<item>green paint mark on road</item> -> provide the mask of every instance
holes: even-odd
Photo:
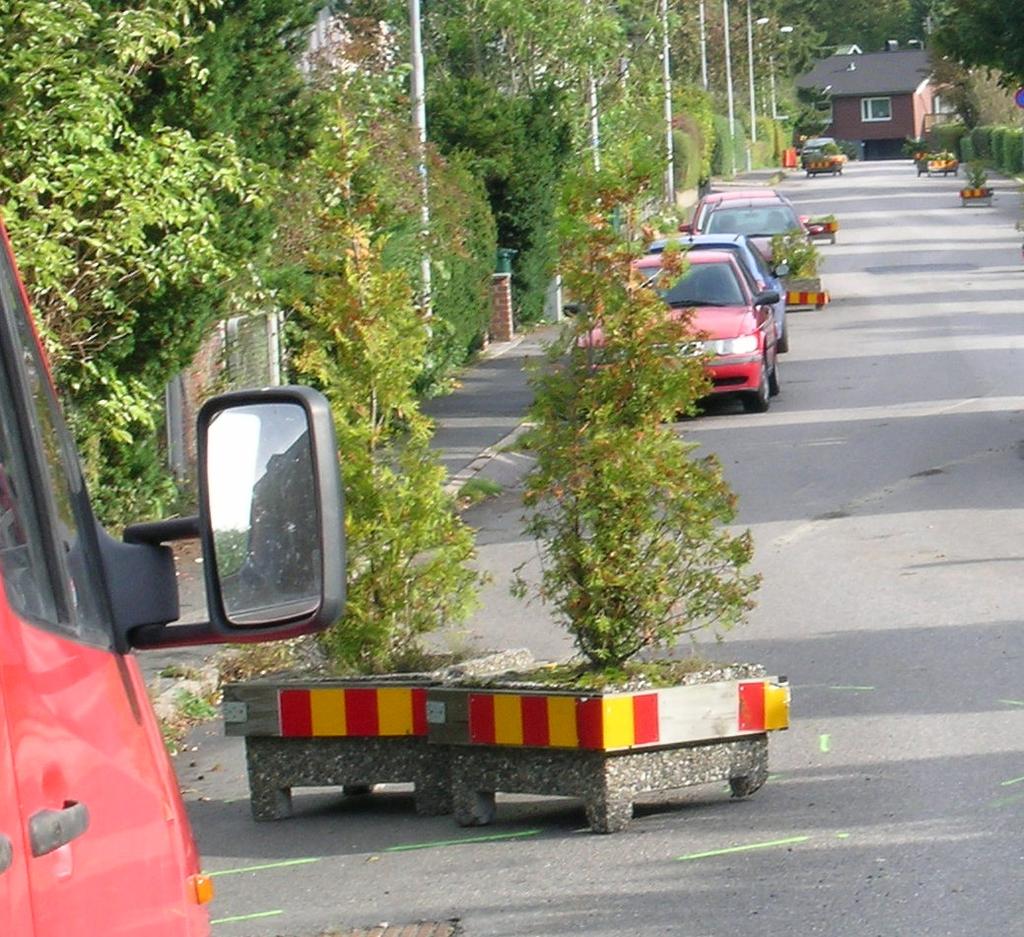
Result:
[[[797,836],[784,839],[707,851],[676,857],[676,861],[685,861],[725,855],[806,842],[810,839],[810,836]]]
[[[819,745],[821,753],[826,753],[830,752],[830,734],[821,734],[819,737]]]
[[[270,911],[259,912],[243,915],[239,915],[216,919],[210,921],[210,925],[215,925],[246,921],[282,915],[284,910],[272,910]]]
[[[1018,706],[1024,706],[1024,701],[1018,700],[1001,699],[997,701],[1005,705]]]
[[[1001,782],[1001,786],[1010,786],[1024,781],[1024,776],[1012,779]]]
[[[461,845],[472,843],[486,842],[522,838],[537,835],[542,831],[538,829],[517,832],[470,837],[414,844],[399,845],[388,847],[382,851],[389,852],[396,852]]]
[[[1001,798],[992,801],[987,805],[990,807],[999,807],[1010,806],[1024,801],[1024,794],[1018,794],[1009,797]]]
[[[851,834],[847,832],[836,832],[836,837],[840,839],[846,839],[850,838]]]
[[[306,858],[276,862],[240,868],[215,871],[206,873],[209,877],[214,877],[283,868],[314,863],[321,860],[318,858],[315,857],[311,858]]]
[[[877,688],[873,686],[843,685],[834,685],[829,687],[830,690],[841,691],[873,691]]]

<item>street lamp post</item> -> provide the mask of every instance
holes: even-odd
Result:
[[[730,137],[730,145],[733,158],[735,154],[734,138],[735,134],[735,121],[731,59],[729,12],[728,0],[723,0],[723,18],[724,42],[727,94],[728,118]]]
[[[701,70],[702,86],[706,92],[709,87],[707,49],[705,0],[699,0],[699,41],[701,61]]]
[[[418,172],[420,179],[420,235],[421,285],[420,306],[421,314],[427,319],[431,318],[432,306],[431,266],[428,251],[428,240],[430,227],[429,190],[426,143],[427,139],[424,82],[424,67],[422,50],[420,0],[408,0],[411,38],[411,60],[412,121],[417,142]]]
[[[668,21],[668,0],[661,0],[662,36],[662,60],[664,100],[664,110],[666,145],[665,197],[667,204],[672,207],[675,203],[673,126],[670,49]]]

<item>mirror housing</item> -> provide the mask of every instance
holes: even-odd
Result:
[[[755,295],[753,300],[755,305],[776,305],[780,300],[780,295],[778,291],[774,290],[765,290]]]
[[[784,277],[788,275],[790,271],[789,263],[783,259],[773,266],[772,270],[774,275],[778,277]]]
[[[678,225],[677,230],[681,233],[692,235],[694,232],[692,223],[688,222],[683,222]]]
[[[201,541],[209,621],[195,624],[173,624],[166,599],[158,622],[152,610],[117,623],[129,646],[148,648],[226,642],[244,643],[294,637],[322,630],[340,618],[345,596],[344,502],[333,421],[328,402],[320,393],[306,387],[280,387],[223,394],[206,402],[198,415],[199,513],[196,517],[131,525],[117,551],[108,551],[116,563],[106,563],[108,583],[117,582],[111,593],[157,591],[145,577],[126,582],[125,550],[170,552],[163,542],[197,537]]]

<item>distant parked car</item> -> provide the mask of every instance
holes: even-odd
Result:
[[[676,281],[663,287],[662,295],[671,310],[691,310],[691,330],[702,342],[703,351],[710,356],[707,366],[714,394],[735,394],[740,396],[745,410],[749,412],[763,412],[769,409],[770,398],[780,392],[776,335],[771,307],[780,297],[775,290],[756,292],[733,253],[724,251],[702,250],[689,254],[687,269]],[[636,263],[642,269],[660,269],[660,257],[649,255]]]
[[[690,221],[680,224],[678,230],[685,234],[694,234],[701,233],[703,221],[714,206],[726,201],[781,197],[776,191],[770,188],[757,188],[753,189],[733,190],[711,192],[703,196],[697,203]]]
[[[661,253],[669,242],[677,243],[681,249],[690,252],[706,250],[723,250],[735,254],[744,273],[748,276],[752,288],[756,293],[773,290],[779,293],[779,301],[773,305],[778,353],[786,353],[789,349],[789,336],[786,327],[786,295],[785,288],[780,278],[789,273],[786,264],[771,265],[765,259],[756,246],[746,235],[709,234],[688,236],[677,238],[661,238],[653,241],[646,247],[649,254]]]
[[[786,198],[778,197],[774,199],[762,198],[722,202],[714,207],[705,218],[700,233],[713,234],[744,234],[751,238],[765,259],[771,263],[771,241],[774,236],[791,234],[795,232],[807,234],[804,220]]]

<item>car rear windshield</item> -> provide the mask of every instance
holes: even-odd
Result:
[[[785,234],[800,227],[799,221],[786,205],[769,205],[761,207],[747,207],[737,208],[721,207],[712,212],[708,220],[706,232],[714,234],[744,234],[752,237]]]

